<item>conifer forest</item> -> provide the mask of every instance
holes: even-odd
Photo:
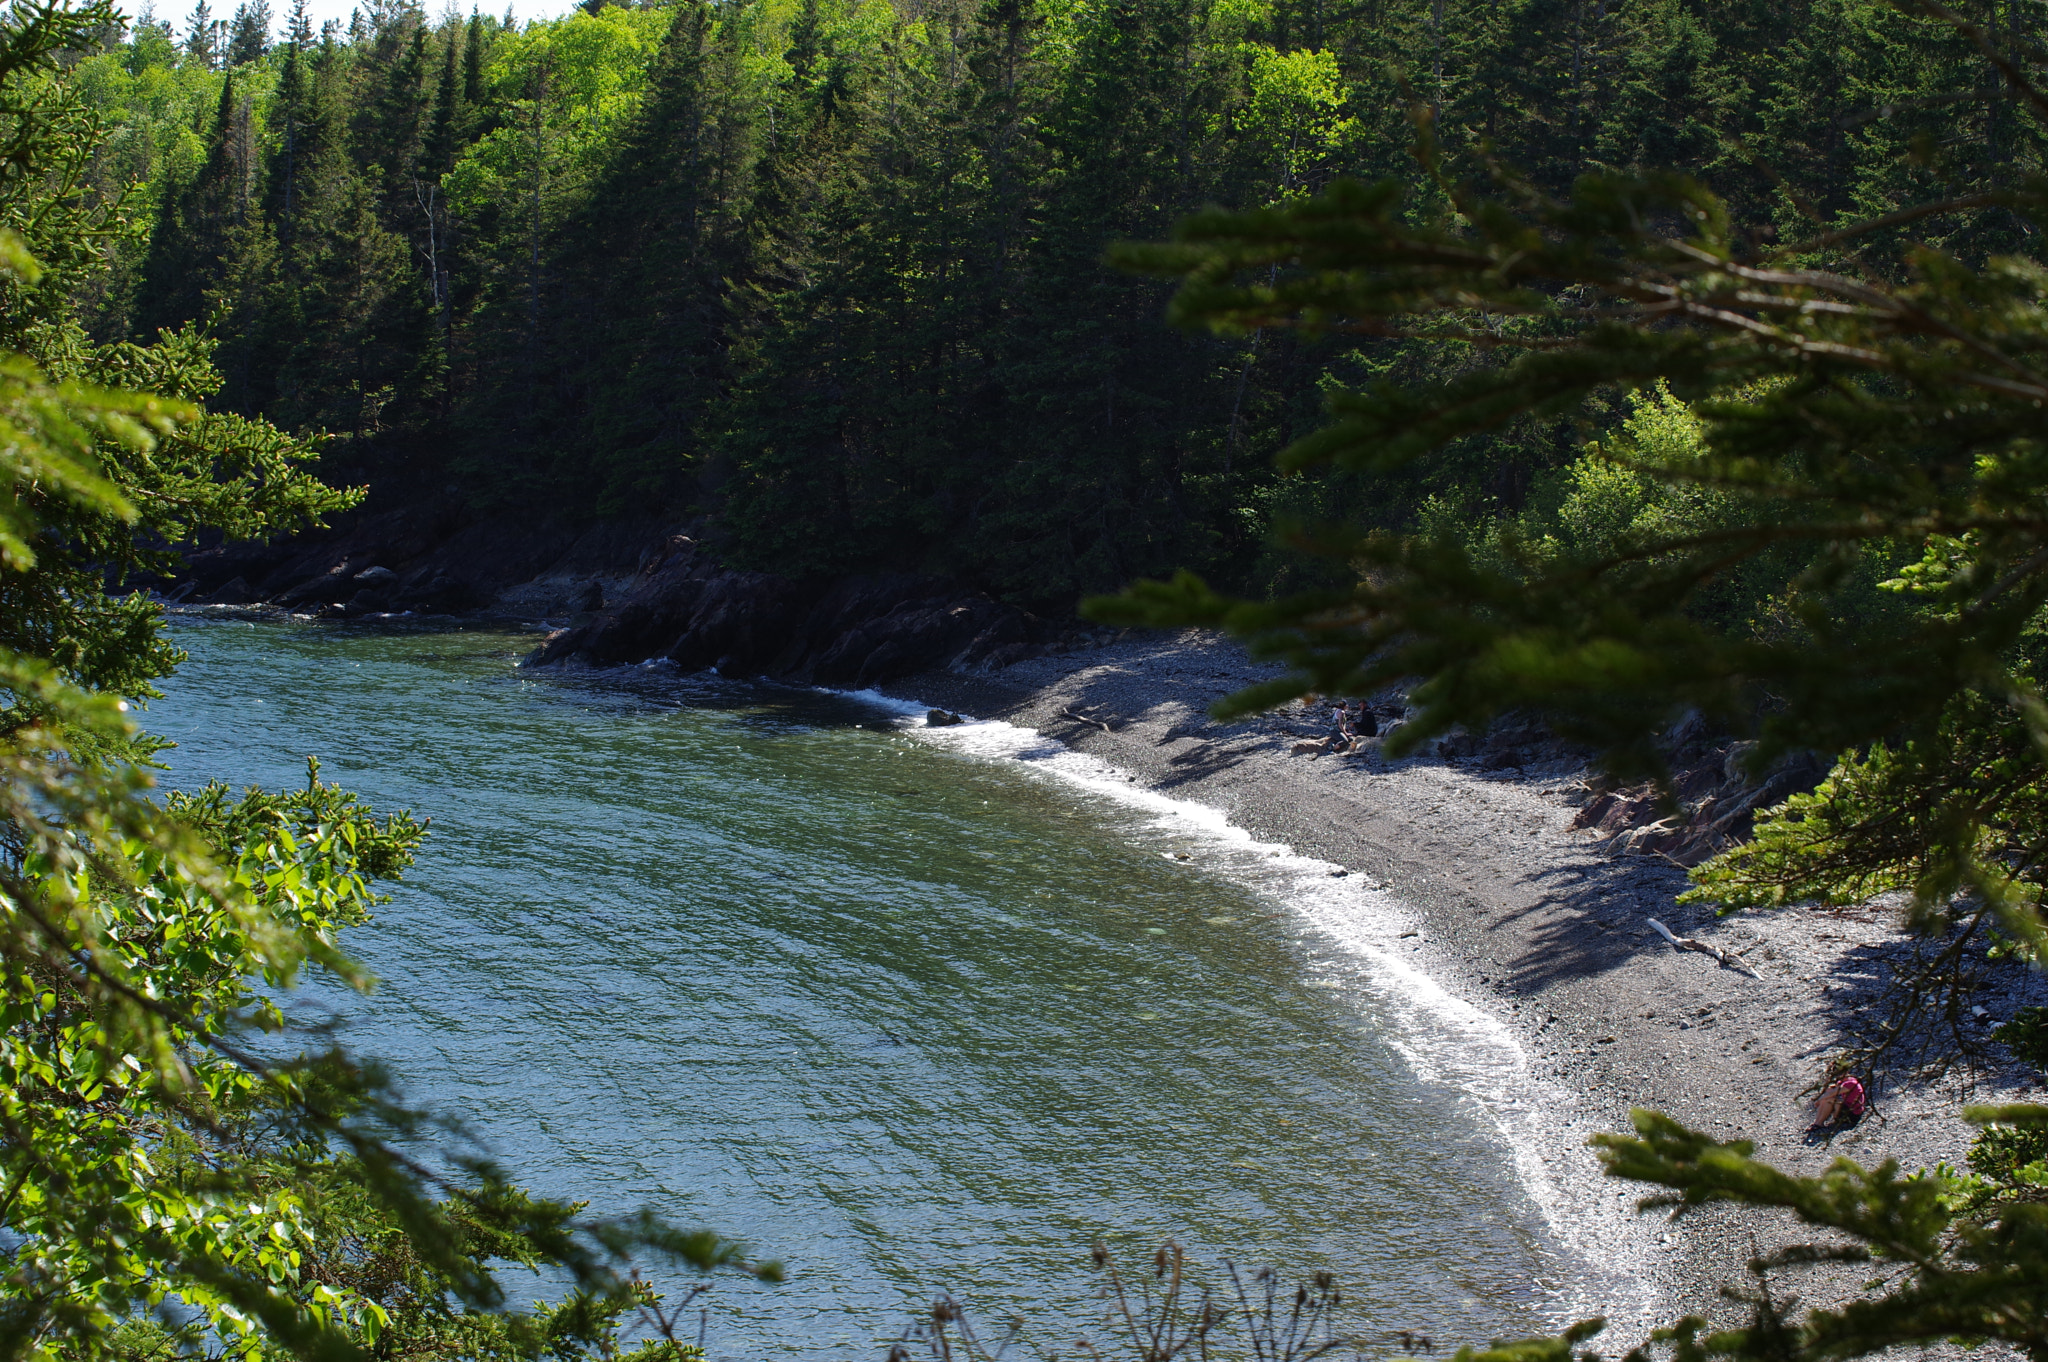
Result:
[[[1271,456],[1321,423],[1327,391],[1433,372],[1441,348],[1254,328],[1242,335],[1190,334],[1161,324],[1167,288],[1104,263],[1113,242],[1162,238],[1191,211],[1279,204],[1343,178],[1407,180],[1424,207],[1495,162],[1558,194],[1588,171],[1695,174],[1764,237],[1985,187],[2040,138],[1966,36],[1876,0],[1692,3],[1675,0],[931,0],[722,0],[719,4],[597,5],[531,25],[379,2],[321,29],[252,0],[230,16],[140,17],[72,76],[112,131],[90,171],[97,194],[133,194],[132,231],[105,244],[114,264],[82,301],[96,339],[137,339],[195,324],[219,339],[220,407],[329,436],[323,474],[392,497],[454,488],[468,505],[588,516],[706,516],[728,561],[800,576],[898,568],[957,576],[1011,600],[1057,603],[1185,566],[1245,589],[1297,583],[1312,569],[1269,548],[1275,525],[1332,516],[1387,526],[1513,511],[1585,438],[1578,422],[1521,422],[1401,479],[1279,478]],[[1991,213],[1950,229],[1958,253],[1998,250],[2022,229]],[[2016,2],[1998,11],[2018,42],[2048,15]],[[1420,109],[1444,160],[1427,175],[1414,158]]]
[[[1454,1353],[1458,1362],[1628,1362],[1844,1362],[1953,1345],[2048,1362],[2048,171],[2048,0],[589,0],[553,19],[378,0],[316,25],[304,2],[122,14],[110,0],[10,0],[0,8],[0,1362],[844,1357],[993,1362],[1021,1337],[1034,1356],[1281,1362]],[[473,544],[347,537],[429,506],[447,523],[552,543],[492,600],[442,570]],[[1087,1257],[1086,1299],[1045,1274]]]

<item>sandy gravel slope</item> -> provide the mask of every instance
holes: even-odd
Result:
[[[1274,716],[1222,727],[1206,716],[1214,700],[1269,673],[1226,642],[1194,634],[1138,636],[1103,648],[1020,663],[989,679],[930,672],[886,688],[899,697],[1028,726],[1121,768],[1138,784],[1223,810],[1243,829],[1382,881],[1415,915],[1407,949],[1443,985],[1513,1025],[1538,1072],[1553,1078],[1560,1096],[1540,1155],[1570,1196],[1625,1205],[1631,1193],[1598,1177],[1583,1142],[1593,1130],[1625,1128],[1630,1106],[1654,1106],[1724,1137],[1754,1139],[1761,1154],[1788,1168],[1815,1172],[1839,1154],[1869,1165],[1890,1157],[1911,1168],[1960,1159],[1970,1139],[1953,1091],[1888,1091],[1863,1126],[1825,1147],[1807,1142],[1804,1091],[1841,1035],[1843,982],[1868,971],[1895,936],[1883,914],[1820,915],[1801,910],[1723,919],[1673,901],[1685,887],[1683,871],[1654,861],[1608,857],[1566,828],[1575,810],[1560,793],[1576,773],[1558,769],[1483,774],[1430,760],[1311,759],[1288,754],[1306,717]],[[1714,1210],[1672,1226],[1631,1216],[1627,1231],[1668,1304],[1702,1309],[1755,1251],[1787,1240],[1795,1231],[1769,1217]],[[1649,916],[1743,956],[1760,978],[1666,946],[1644,922]],[[1985,998],[1993,1020],[2023,1000],[2010,993]],[[1808,1294],[1814,1300],[1858,1288],[1841,1277]]]

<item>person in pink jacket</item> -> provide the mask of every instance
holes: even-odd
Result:
[[[1808,1130],[1818,1132],[1837,1125],[1844,1129],[1851,1128],[1859,1122],[1867,1107],[1867,1095],[1864,1085],[1841,1063],[1831,1068],[1831,1080],[1816,1100],[1816,1121]]]

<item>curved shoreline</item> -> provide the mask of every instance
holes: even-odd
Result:
[[[1600,1178],[1584,1143],[1592,1132],[1627,1129],[1630,1107],[1655,1107],[1722,1139],[1749,1138],[1760,1156],[1790,1171],[1817,1172],[1842,1154],[1868,1165],[1893,1157],[1908,1169],[1961,1160],[1973,1132],[1957,1118],[1953,1093],[1894,1091],[1880,1102],[1879,1117],[1827,1145],[1807,1145],[1805,1091],[1845,1021],[1827,988],[1848,955],[1897,940],[1883,914],[1829,915],[1824,933],[1799,910],[1725,918],[1673,900],[1687,886],[1683,870],[1648,858],[1610,858],[1567,829],[1576,808],[1561,795],[1577,773],[1563,766],[1482,775],[1432,759],[1323,761],[1288,754],[1296,735],[1283,715],[1220,726],[1205,711],[1217,698],[1274,673],[1223,640],[1195,634],[1131,638],[1105,648],[1019,663],[992,677],[930,671],[878,688],[897,701],[933,704],[1032,729],[1122,771],[1136,787],[1214,808],[1251,835],[1374,878],[1414,915],[1414,962],[1449,992],[1508,1026],[1532,1061],[1533,1074],[1564,1089],[1542,1158],[1569,1197],[1612,1202],[1645,1190]],[[1717,1288],[1742,1277],[1747,1260],[1798,1233],[1778,1216],[1730,1206],[1696,1210],[1675,1226],[1641,1218],[1647,1269],[1669,1311],[1736,1318]],[[1755,979],[1694,952],[1673,952],[1644,922],[1650,916],[1746,957]],[[1855,1292],[1850,1274],[1802,1283],[1811,1302]],[[1617,1314],[1607,1346],[1635,1342],[1646,1321]]]
[[[1553,1137],[1559,1127],[1583,1125],[1573,1092],[1537,1072],[1533,1056],[1513,1027],[1439,983],[1417,916],[1405,902],[1377,880],[1281,843],[1261,840],[1210,805],[1136,783],[1124,768],[1008,720],[964,714],[962,724],[926,725],[926,706],[867,689],[852,695],[896,711],[928,741],[973,760],[1017,760],[1072,790],[1144,812],[1177,842],[1201,848],[1190,860],[1202,872],[1239,883],[1283,906],[1299,939],[1319,961],[1318,983],[1342,989],[1394,1023],[1383,1037],[1423,1083],[1461,1093],[1493,1133],[1545,1232],[1536,1292],[1546,1302],[1540,1327],[1561,1329],[1593,1313],[1615,1316],[1634,1335],[1663,1321],[1669,1304],[1648,1267],[1657,1253],[1654,1234],[1629,1212],[1626,1196],[1605,1185],[1584,1143],[1561,1151]]]

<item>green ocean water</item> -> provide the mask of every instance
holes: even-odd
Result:
[[[307,1004],[338,1008],[347,1044],[392,1063],[412,1097],[461,1116],[534,1188],[717,1227],[790,1266],[780,1287],[726,1279],[704,1302],[712,1356],[876,1356],[941,1289],[959,1296],[992,1333],[1018,1318],[1044,1348],[1096,1330],[1087,1249],[1098,1238],[1137,1257],[1170,1236],[1197,1259],[1337,1272],[1352,1321],[1369,1339],[1416,1328],[1448,1342],[1516,1334],[1554,1323],[1585,1276],[1518,1170],[1501,1123],[1457,1068],[1461,1038],[1348,953],[1326,914],[1368,911],[1306,900],[1278,854],[1126,796],[1014,730],[925,731],[862,699],[640,669],[596,674],[520,671],[532,635],[185,620],[174,635],[192,656],[144,721],[178,743],[169,783],[303,781],[305,755],[376,803],[433,816],[426,854],[377,920],[346,943],[382,980],[367,999],[313,987]]]

